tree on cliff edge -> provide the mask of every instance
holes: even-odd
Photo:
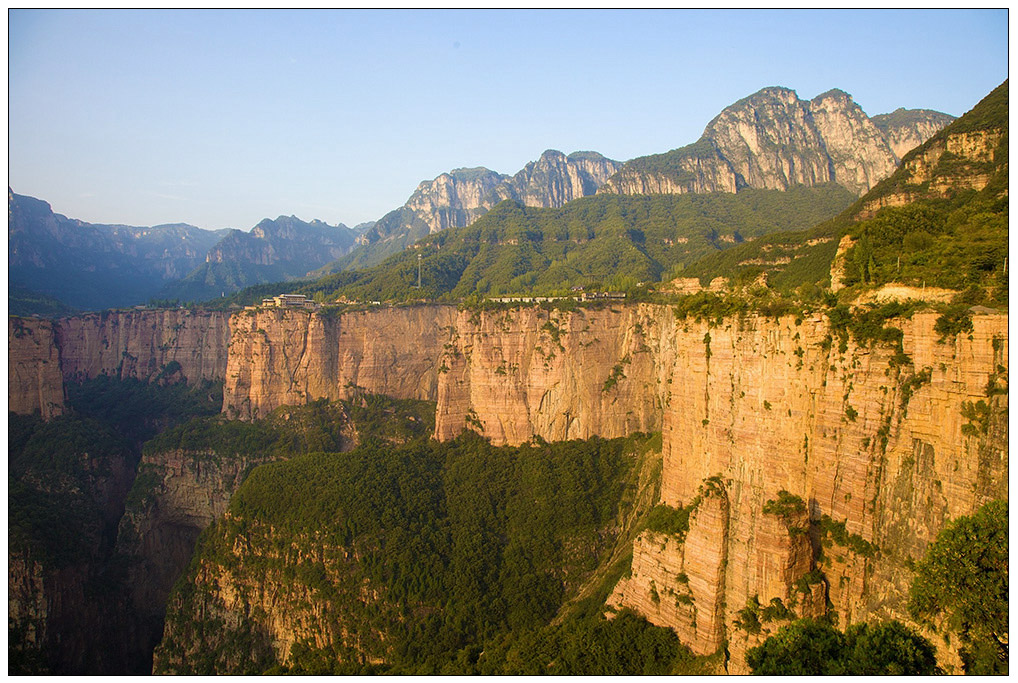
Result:
[[[985,505],[971,516],[961,517],[945,526],[916,567],[916,575],[910,589],[910,612],[919,622],[957,635],[961,643],[959,650],[967,674],[1006,674],[1008,670],[1008,509],[1007,501],[995,501]]]

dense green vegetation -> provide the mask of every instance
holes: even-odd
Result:
[[[223,381],[203,381],[194,386],[189,386],[183,382],[163,383],[159,380],[176,378],[180,365],[172,361],[153,382],[146,382],[133,378],[120,379],[104,375],[82,382],[70,382],[66,384],[67,404],[75,415],[91,418],[106,424],[137,445],[151,438],[159,431],[195,416],[217,415],[222,406]]]
[[[787,676],[792,675],[927,675],[941,673],[936,663],[934,646],[911,629],[896,621],[877,624],[863,623],[851,625],[844,634],[826,622],[802,619],[782,628],[760,645],[749,650],[747,654],[747,662],[755,675]]]
[[[103,377],[67,385],[67,414],[46,422],[34,415],[9,414],[8,511],[10,553],[38,564],[47,582],[47,599],[51,601],[46,634],[49,640],[32,644],[25,639],[26,624],[9,623],[11,673],[79,673],[82,666],[93,666],[91,670],[124,673],[142,665],[125,652],[128,639],[121,637],[108,652],[102,650],[122,619],[125,564],[114,548],[125,495],[131,484],[140,455],[141,442],[165,427],[195,415],[215,413],[223,401],[221,383],[189,388],[182,384],[148,384],[137,381]],[[65,577],[82,577],[85,593],[85,605],[64,604],[59,596],[61,581],[52,579],[59,571]],[[99,629],[96,614],[106,615]]]
[[[87,418],[65,416],[44,423],[36,416],[22,416],[11,413],[9,417],[9,540],[12,550],[26,552],[47,567],[58,568],[85,561],[100,553],[99,545],[109,546],[115,534],[116,517],[105,510],[106,502],[100,491],[117,478],[116,470],[130,460],[130,445],[106,424]]]
[[[76,309],[51,296],[33,291],[23,286],[10,285],[8,297],[8,314],[18,316],[28,316],[33,314],[48,318],[65,316],[74,314]]]
[[[1007,304],[1007,276],[1003,266],[1007,251],[1008,204],[1007,200],[1008,92],[1006,81],[967,113],[904,157],[903,164],[939,146],[948,135],[978,131],[1000,131],[1003,137],[985,161],[966,160],[949,152],[941,155],[927,178],[918,184],[904,165],[832,220],[805,231],[773,234],[707,257],[689,267],[685,273],[705,281],[717,276],[744,280],[767,272],[769,285],[789,293],[804,284],[827,286],[839,239],[847,233],[857,242],[846,256],[846,284],[851,286],[845,296],[852,296],[860,289],[895,282],[919,287],[927,285],[967,291],[967,303]],[[906,205],[889,207],[861,220],[865,208],[892,194],[909,197]],[[989,184],[979,192],[969,189],[966,178],[976,175],[989,176]]]
[[[396,447],[369,442],[348,453],[313,453],[255,468],[231,501],[229,516],[202,536],[196,558],[264,576],[293,575],[315,592],[334,618],[360,634],[369,654],[385,657],[386,665],[367,666],[358,654],[337,643],[325,651],[309,646],[296,649],[290,660],[277,664],[294,672],[520,673],[543,669],[561,673],[663,673],[694,660],[668,630],[655,628],[629,613],[607,622],[599,609],[619,574],[603,578],[599,594],[552,626],[552,620],[613,551],[619,531],[617,516],[630,503],[627,482],[636,454],[647,446],[647,438],[538,443],[498,448],[470,432],[447,444],[418,438]],[[168,652],[183,655],[186,644],[213,634],[214,624],[190,619],[208,598],[193,566],[176,589],[181,608],[170,615],[172,637],[163,643]],[[187,670],[200,673],[239,668],[227,646],[185,655]],[[233,538],[245,537],[252,547],[275,549],[237,557]],[[311,537],[325,564],[298,561]],[[365,582],[382,597],[368,606],[354,598]],[[258,640],[256,619],[241,627],[254,641]],[[364,634],[385,632],[384,644]],[[595,643],[600,657],[582,656]],[[329,561],[331,554],[359,561]],[[246,660],[254,669],[266,663]]]
[[[413,248],[392,256],[372,269],[337,273],[293,290],[325,301],[343,297],[356,301],[457,300],[473,294],[496,295],[517,293],[564,294],[573,286],[621,290],[675,276],[696,259],[751,238],[781,230],[805,228],[834,215],[850,201],[850,195],[838,185],[797,188],[787,192],[748,190],[735,194],[629,196],[600,195],[578,199],[559,209],[537,209],[506,200],[467,228],[449,229],[418,241]],[[422,255],[421,289],[417,290],[418,255]]]
[[[140,443],[155,434],[157,430],[195,415],[207,415],[218,411],[222,398],[221,382],[190,388],[183,384],[164,385],[101,377],[67,385],[68,414],[44,423],[38,416],[9,415],[9,500],[11,545],[27,548],[48,567],[58,567],[81,562],[111,550],[120,514],[113,496],[116,488],[129,486],[140,454]]]
[[[959,639],[959,650],[967,674],[1008,674],[1008,505],[1006,501],[996,501],[987,504],[970,516],[959,518],[946,525],[915,569],[916,573],[910,591],[910,612],[921,622]]]

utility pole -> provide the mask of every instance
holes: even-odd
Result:
[[[419,252],[417,256],[418,264],[418,278],[416,288],[421,289],[422,287],[421,272],[422,274],[422,256]]]

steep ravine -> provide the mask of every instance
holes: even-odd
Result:
[[[1007,314],[973,315],[973,332],[942,340],[934,329],[937,314],[923,313],[891,323],[903,329],[902,355],[894,348],[842,339],[822,314],[776,319],[752,315],[713,323],[678,320],[669,306],[615,304],[564,312],[528,307],[482,312],[459,311],[449,306],[382,308],[340,315],[274,310],[245,311],[231,316],[228,330],[211,319],[186,353],[160,349],[156,318],[137,317],[104,327],[96,315],[88,324],[59,322],[52,334],[41,320],[10,326],[12,369],[9,393],[30,409],[56,380],[43,378],[54,358],[84,372],[140,370],[177,360],[189,378],[225,366],[224,414],[247,419],[264,416],[281,405],[347,398],[357,388],[380,394],[437,401],[435,436],[444,441],[472,428],[498,444],[521,444],[538,436],[549,441],[661,430],[663,435],[662,503],[695,507],[685,538],[646,533],[635,541],[632,574],[617,585],[610,603],[633,607],[655,623],[671,626],[699,654],[727,647],[729,672],[745,672],[744,652],[785,621],[780,617],[762,620],[761,630],[748,629],[739,613],[756,603],[766,608],[776,598],[796,615],[819,614],[829,601],[842,626],[868,618],[904,619],[910,561],[918,559],[947,520],[970,513],[987,500],[1007,497],[1007,395],[986,387],[1007,387]],[[199,475],[180,460],[181,477],[168,479],[162,520],[171,520],[202,496],[218,502],[193,518],[196,529],[224,509],[227,495],[209,496]],[[802,499],[806,510],[774,512],[780,490]],[[979,418],[964,418],[964,406],[982,401],[990,408]],[[128,366],[114,363],[115,356],[139,358]],[[141,531],[152,520],[136,519],[130,524]],[[58,353],[43,338],[53,337]]]
[[[821,613],[828,599],[844,625],[868,618],[908,618],[903,608],[910,574],[906,564],[919,558],[946,520],[970,513],[986,501],[1007,496],[1006,394],[987,396],[987,382],[994,378],[1007,384],[1007,315],[976,315],[973,332],[940,342],[934,312],[895,322],[904,331],[903,358],[891,347],[842,341],[823,315],[777,320],[752,316],[715,323],[677,321],[668,307],[619,305],[570,312],[523,308],[497,312],[444,312],[448,340],[438,355],[436,437],[443,440],[472,428],[499,444],[519,444],[536,437],[554,440],[662,429],[664,434],[663,503],[686,506],[702,492],[686,540],[643,537],[635,545],[633,577],[617,587],[615,603],[638,609],[654,622],[672,626],[697,652],[708,653],[727,643],[732,673],[744,671],[744,652],[782,621],[768,624],[760,634],[738,627],[739,614],[754,598],[766,607],[774,597],[800,615]],[[806,501],[806,512],[795,519],[780,518],[763,510],[783,490]],[[982,400],[991,406],[989,421],[966,428],[962,405]],[[665,610],[661,584],[676,592],[680,574],[688,579],[689,594]],[[232,405],[270,406],[257,394],[232,391]],[[307,399],[330,395],[340,385],[333,374],[327,386],[307,394]],[[267,340],[287,338],[286,326],[264,329]],[[238,356],[230,363],[244,377],[248,363]],[[345,366],[343,377],[364,371]],[[265,351],[250,364],[260,368]]]

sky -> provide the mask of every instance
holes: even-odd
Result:
[[[89,222],[147,226],[181,221],[209,229],[254,227],[262,218],[289,215],[351,226],[380,217],[405,203],[420,182],[455,168],[481,166],[512,175],[547,149],[596,151],[618,161],[664,152],[696,141],[709,121],[728,105],[769,85],[790,87],[806,100],[835,87],[847,91],[870,116],[899,108],[928,108],[960,116],[1007,78],[1008,10],[705,10],[419,11],[9,10],[9,188],[48,201],[56,212]]]

